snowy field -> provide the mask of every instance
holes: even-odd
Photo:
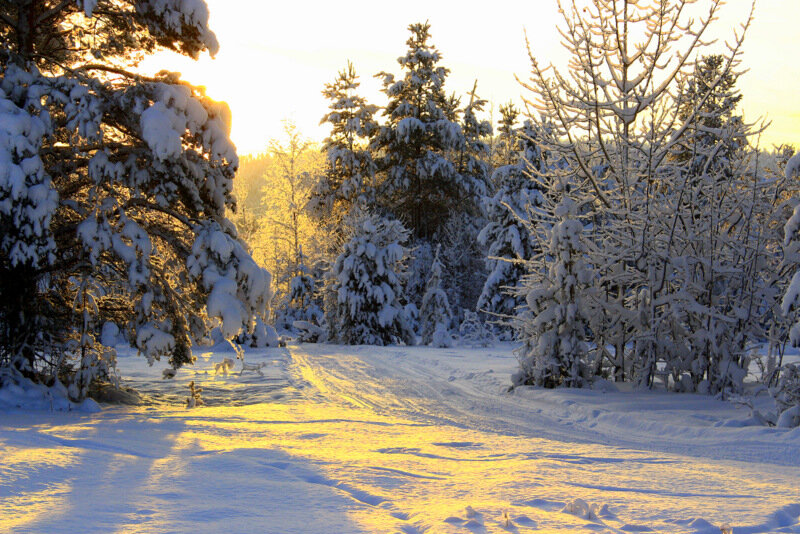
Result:
[[[142,391],[145,402],[137,406],[106,405],[98,413],[32,411],[0,405],[0,533],[162,533],[324,533],[641,532],[718,533],[725,523],[736,533],[800,532],[800,431],[749,425],[749,408],[701,396],[658,392],[548,391],[528,389],[506,392],[516,362],[510,347],[437,349],[291,345],[287,348],[247,351],[247,363],[267,362],[262,375],[252,372],[215,375],[213,365],[234,354],[218,351],[201,355],[195,367],[180,370],[174,380],[161,380],[162,367],[149,368],[143,359],[122,352],[118,367],[127,384]],[[190,379],[201,385],[206,406],[190,410],[181,407]]]

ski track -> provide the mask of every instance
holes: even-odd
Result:
[[[406,351],[395,349],[377,349],[371,353],[363,347],[353,354],[346,354],[337,347],[326,347],[328,351],[311,347],[308,351],[296,350],[293,356],[296,365],[303,368],[304,378],[340,402],[369,407],[379,413],[395,413],[399,410],[412,420],[420,420],[430,424],[442,424],[500,434],[519,435],[577,443],[591,443],[623,448],[648,450],[713,459],[800,466],[796,442],[784,445],[779,442],[770,443],[770,452],[765,453],[763,441],[751,442],[737,438],[737,447],[721,447],[717,441],[681,440],[657,421],[653,421],[646,433],[627,425],[625,415],[610,413],[603,409],[576,405],[575,401],[565,400],[546,413],[536,405],[507,392],[495,380],[483,381],[473,379],[478,373],[465,373],[442,362],[443,358],[420,362]],[[445,356],[458,358],[456,351],[446,351]],[[667,439],[660,441],[652,439],[662,433]],[[587,462],[586,458],[572,458],[576,461]],[[664,459],[653,459],[657,462],[669,461]],[[432,368],[442,372],[431,373]],[[626,461],[621,459],[605,461]]]
[[[321,533],[399,532],[406,534],[515,532],[673,532],[677,534],[718,534],[723,521],[732,524],[735,534],[800,533],[800,503],[797,446],[777,440],[765,451],[762,442],[741,440],[738,451],[689,437],[659,440],[665,430],[654,423],[651,434],[636,426],[623,436],[624,414],[559,396],[549,398],[505,391],[506,373],[465,368],[460,350],[446,350],[308,345],[248,354],[248,362],[260,358],[269,362],[264,375],[216,377],[205,369],[181,371],[182,378],[200,380],[209,407],[185,412],[169,404],[181,398],[174,383],[153,379],[159,372],[142,369],[131,380],[151,402],[142,408],[112,407],[93,415],[36,414],[27,420],[0,413],[0,450],[6,450],[6,462],[0,462],[0,531],[27,533],[52,532],[290,532]],[[127,499],[114,508],[97,507],[121,483]],[[497,361],[514,361],[499,349],[488,349]],[[37,504],[50,510],[46,517],[30,516]],[[205,354],[207,368],[220,356]],[[795,454],[788,462],[774,455]]]

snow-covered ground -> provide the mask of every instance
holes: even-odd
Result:
[[[252,372],[215,375],[213,365],[234,354],[220,350],[202,355],[194,368],[181,369],[173,380],[161,380],[161,367],[148,368],[144,360],[124,351],[118,366],[127,383],[141,391],[147,403],[137,406],[107,405],[98,413],[34,411],[0,406],[0,532],[229,532],[234,533],[467,532],[644,532],[719,533],[725,523],[736,533],[800,532],[800,431],[749,425],[749,408],[700,396],[651,392],[506,390],[516,363],[510,347],[434,349],[294,345],[287,348],[247,351],[247,363],[267,362],[262,375]],[[189,410],[180,405],[191,379],[202,387],[206,406]]]

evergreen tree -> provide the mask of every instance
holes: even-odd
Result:
[[[541,225],[530,229],[539,234],[546,247],[542,253],[529,260],[529,274],[519,291],[526,299],[528,309],[518,315],[515,325],[523,345],[519,353],[521,368],[514,378],[515,385],[528,384],[552,388],[557,386],[582,387],[591,377],[592,372],[588,360],[589,349],[587,337],[590,331],[593,277],[590,266],[586,263],[587,251],[583,224],[578,218],[578,205],[570,197],[567,187],[563,185],[554,193],[562,198],[552,209],[553,224],[548,227]]]
[[[481,289],[486,279],[485,258],[485,251],[480,245],[477,238],[481,229],[486,223],[485,218],[479,215],[473,215],[464,211],[454,209],[438,235],[442,248],[442,257],[444,268],[444,288],[447,293],[457,319],[462,319],[465,310],[475,310]]]
[[[386,124],[381,127],[371,146],[374,153],[382,154],[377,165],[383,178],[380,187],[380,203],[393,214],[408,224],[415,237],[431,238],[447,219],[450,208],[474,193],[482,190],[483,184],[474,176],[460,173],[450,155],[458,153],[465,144],[464,134],[456,119],[457,101],[446,96],[444,86],[449,70],[438,65],[441,55],[430,42],[430,25],[418,23],[409,26],[412,35],[407,42],[408,52],[398,60],[404,71],[403,78],[396,80],[393,74],[379,73],[383,78],[383,90],[389,100],[384,112]]]
[[[368,104],[365,99],[356,93],[360,84],[353,65],[348,62],[347,68],[340,72],[335,82],[326,85],[323,94],[330,102],[329,110],[320,123],[330,123],[331,131],[323,146],[326,157],[326,167],[312,190],[307,207],[317,220],[334,228],[354,206],[365,208],[375,200],[375,178],[376,168],[368,144],[375,134],[378,127],[373,118],[377,110],[376,106]]]
[[[407,251],[403,245],[408,237],[408,232],[399,221],[383,219],[375,215],[362,215],[353,224],[352,235],[337,258],[332,271],[333,281],[331,292],[336,298],[327,299],[326,315],[329,331],[329,339],[342,344],[360,344],[381,345],[405,343],[413,344],[413,333],[406,322],[404,308],[401,299],[403,295],[402,277]]]
[[[5,3],[0,24],[3,46],[0,55],[0,296],[0,366],[46,382],[56,379],[69,382],[72,397],[84,396],[87,383],[102,375],[110,362],[92,332],[108,318],[124,318],[131,341],[150,361],[165,356],[175,368],[193,361],[191,346],[218,323],[227,339],[252,326],[254,317],[264,317],[271,295],[269,274],[253,262],[224,212],[236,207],[231,191],[238,160],[229,136],[231,115],[226,105],[208,99],[203,89],[179,80],[178,74],[162,72],[151,78],[128,71],[144,53],[167,49],[196,58],[203,50],[215,54],[219,46],[209,27],[205,2],[142,2],[109,0],[65,2],[47,1]],[[74,314],[76,300],[82,311]]]
[[[498,141],[495,149],[498,167],[515,164],[518,160],[518,143],[519,141],[518,130],[516,126],[520,112],[515,107],[512,102],[500,106],[500,112],[501,116],[498,128]]]
[[[307,265],[308,259],[300,250],[300,262],[297,267],[297,274],[290,280],[289,291],[286,308],[284,312],[286,316],[285,322],[290,324],[296,321],[305,321],[320,325],[323,321],[323,316],[320,299],[320,280],[316,279],[313,270]]]
[[[733,177],[733,168],[737,160],[741,160],[743,150],[747,145],[747,132],[741,116],[736,114],[736,108],[743,98],[736,88],[739,73],[727,67],[727,58],[719,54],[702,57],[695,66],[694,71],[687,81],[678,116],[681,121],[688,121],[686,135],[680,137],[680,141],[672,152],[671,158],[687,165],[686,171],[698,177],[705,173],[718,175],[720,178],[729,179]]]
[[[442,287],[442,264],[440,260],[440,247],[437,247],[422,303],[419,320],[421,325],[422,340],[423,344],[439,347],[448,347],[452,345],[452,337],[450,333],[450,324],[452,320],[452,314],[447,296]]]
[[[479,212],[479,199],[487,193],[490,173],[490,149],[485,140],[492,136],[492,127],[489,121],[479,119],[476,114],[483,111],[487,102],[477,96],[477,80],[469,96],[469,102],[463,111],[462,128],[463,140],[455,156],[457,170],[461,177],[462,195],[458,205],[461,211],[475,213]]]
[[[462,345],[467,345],[473,347],[486,347],[491,346],[495,339],[492,333],[485,324],[479,317],[477,312],[466,310],[464,312],[464,318],[459,326],[459,331],[460,341]]]
[[[793,322],[789,332],[789,341],[793,347],[800,346],[800,323],[797,312],[800,302],[800,271],[797,267],[800,263],[800,238],[800,202],[795,207],[791,216],[784,226],[784,233],[785,263],[792,267],[795,271],[785,290],[781,303],[781,312]],[[800,365],[791,363],[783,364],[773,370],[770,382],[775,384],[770,390],[777,406],[779,416],[776,423],[778,427],[793,427],[800,426]],[[785,177],[789,180],[800,177],[800,151],[787,161],[785,168]]]
[[[478,310],[485,313],[489,319],[511,318],[526,300],[515,290],[526,272],[524,261],[533,257],[538,250],[538,244],[533,239],[527,228],[529,213],[543,202],[542,187],[529,168],[541,173],[545,168],[544,155],[535,140],[537,136],[532,124],[527,120],[520,131],[513,127],[517,111],[511,106],[501,107],[501,147],[512,146],[517,148],[514,162],[497,168],[493,173],[492,180],[497,188],[495,195],[484,199],[484,209],[488,221],[478,236],[478,242],[484,247],[489,274],[483,286],[477,305]]]

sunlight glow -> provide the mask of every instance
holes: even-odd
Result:
[[[65,513],[68,509],[68,498],[71,488],[69,480],[38,485],[42,488],[34,491],[13,492],[11,496],[0,500],[0,531],[9,532],[43,519],[52,513]],[[13,486],[17,479],[24,480],[30,471],[42,471],[67,467],[77,462],[77,451],[66,448],[32,447],[19,448],[0,442],[3,458],[3,464],[0,468],[0,486]]]
[[[331,347],[315,349],[343,366],[315,366],[327,361],[295,347],[270,351],[267,379],[286,372],[292,385],[277,402],[263,402],[270,394],[261,377],[219,377],[207,373],[214,362],[198,363],[203,369],[181,371],[183,379],[192,376],[208,391],[227,392],[222,404],[187,410],[177,404],[115,408],[60,426],[58,416],[44,414],[34,431],[45,446],[17,449],[0,440],[4,458],[0,468],[0,531],[77,532],[87,525],[104,532],[417,532],[575,532],[606,521],[623,526],[622,531],[686,531],[693,517],[718,523],[759,524],[768,512],[786,504],[796,486],[796,469],[759,463],[749,464],[587,443],[575,443],[504,431],[507,415],[492,396],[479,401],[497,407],[498,420],[470,427],[459,423],[459,414],[440,405],[452,397],[458,410],[459,386],[441,386],[434,395],[424,382],[413,379],[385,388],[392,375],[379,374],[381,385],[366,378],[378,371],[347,350]],[[231,406],[230,398],[246,399],[238,390],[245,382],[261,389],[247,405]],[[597,514],[596,522],[572,510],[580,498]],[[362,350],[382,350],[384,358],[404,358],[403,350],[366,347]],[[445,358],[445,353],[429,352],[430,357]],[[687,518],[685,523],[675,524],[670,518]],[[615,416],[612,409],[596,421]],[[342,368],[355,376],[343,379]],[[278,370],[291,361],[291,369]]]
[[[270,139],[281,137],[281,119],[293,119],[303,134],[321,141],[328,133],[318,122],[328,108],[321,91],[351,59],[361,78],[363,94],[376,105],[385,102],[375,73],[400,71],[395,59],[404,53],[408,23],[427,20],[431,23],[433,42],[443,55],[443,65],[451,69],[448,90],[465,95],[477,78],[479,95],[493,103],[493,122],[497,122],[499,105],[511,100],[520,103],[523,91],[514,77],[526,78],[529,66],[524,37],[526,31],[534,54],[541,60],[559,65],[565,58],[555,26],[559,20],[556,2],[524,2],[520,0],[500,0],[478,10],[446,3],[411,0],[390,13],[365,0],[336,3],[317,1],[298,3],[254,3],[241,0],[208,0],[212,26],[222,46],[215,60],[205,56],[197,62],[165,54],[148,59],[141,67],[147,73],[165,69],[179,71],[190,82],[206,86],[211,97],[229,102],[233,113],[232,137],[241,154],[264,152]],[[796,97],[800,66],[793,56],[799,40],[794,26],[800,18],[800,3],[795,0],[768,0],[757,4],[755,20],[745,41],[744,69],[749,69],[739,81],[746,121],[754,121],[762,116],[773,124],[761,138],[762,147],[777,143],[800,143],[800,102]],[[723,7],[721,19],[712,26],[712,36],[720,40],[719,49],[748,14],[750,2],[737,0]]]

